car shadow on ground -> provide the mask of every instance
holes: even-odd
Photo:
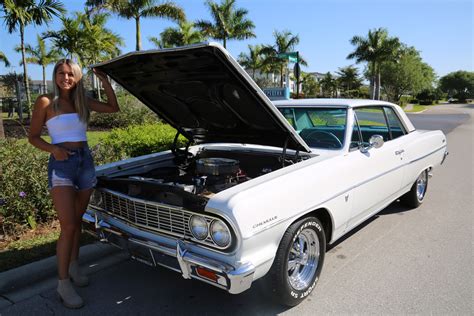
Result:
[[[394,214],[398,214],[402,215],[407,212],[415,209],[417,208],[411,208],[401,203],[398,200],[393,202],[388,206],[377,214],[376,216],[380,216]]]
[[[412,209],[402,204],[398,200],[393,202],[388,206],[378,213],[365,221],[339,239],[334,243],[328,246],[327,253],[336,247],[346,240],[352,237],[353,235],[362,230],[370,224],[381,216],[393,214],[397,214],[402,215],[406,212],[413,210],[414,208]]]

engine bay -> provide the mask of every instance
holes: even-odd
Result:
[[[192,210],[203,210],[209,198],[222,191],[252,179],[269,173],[281,168],[285,165],[281,160],[281,155],[250,152],[203,150],[194,155],[187,153],[183,155],[177,155],[169,161],[165,161],[161,166],[143,172],[139,167],[116,176],[99,177],[98,188],[102,187],[125,194],[131,197],[182,207]],[[303,160],[303,157],[290,157],[286,162],[294,163]]]

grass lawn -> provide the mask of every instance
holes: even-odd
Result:
[[[15,241],[5,242],[0,242],[0,272],[5,271],[51,256],[55,255],[56,251],[56,242],[59,236],[59,224],[57,221],[53,221],[53,223],[40,226],[37,229],[26,232]],[[81,246],[95,241],[93,237],[87,234],[83,233],[81,237]]]
[[[106,136],[109,132],[110,131],[88,131],[87,134],[88,143],[90,147],[92,147],[99,143],[100,143],[101,139]],[[47,142],[50,142],[51,140],[49,136],[44,136],[44,137]]]
[[[90,147],[92,147],[99,143],[100,143],[101,139],[106,136],[109,132],[110,131],[88,131],[87,133],[88,143]],[[43,136],[46,141],[48,142],[52,141],[51,140],[49,136]],[[21,142],[28,143],[28,140],[25,138],[21,139],[18,140]]]
[[[404,109],[405,112],[413,113],[414,112],[420,112],[425,110],[426,108],[427,110],[427,106],[419,105],[415,104],[411,110],[408,110]]]

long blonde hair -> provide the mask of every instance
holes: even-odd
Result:
[[[75,109],[78,114],[81,121],[87,124],[89,120],[90,115],[90,111],[87,105],[87,100],[82,80],[83,76],[82,71],[78,64],[73,61],[69,59],[61,59],[55,64],[52,77],[53,83],[53,110],[57,113],[59,110],[59,88],[56,82],[56,76],[57,70],[62,64],[66,64],[71,67],[76,83],[71,96]]]

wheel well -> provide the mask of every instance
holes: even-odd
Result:
[[[319,219],[320,220],[322,225],[325,232],[326,241],[327,245],[330,241],[332,236],[333,226],[331,217],[328,210],[324,208],[320,208],[307,214],[308,215],[313,216]]]

